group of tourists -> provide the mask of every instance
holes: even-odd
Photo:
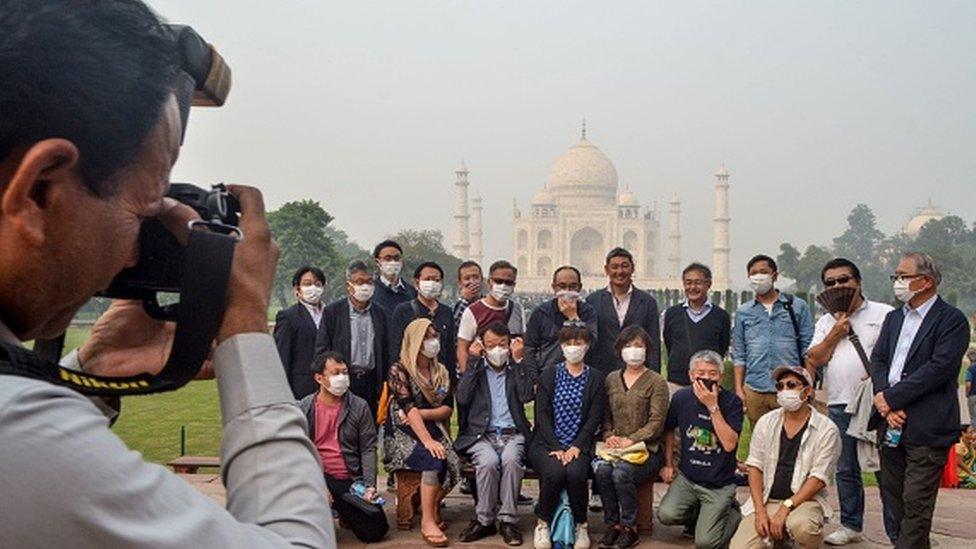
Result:
[[[606,524],[599,548],[629,548],[639,543],[639,495],[656,480],[670,484],[656,511],[661,524],[682,526],[698,547],[762,548],[788,539],[802,549],[860,541],[865,499],[860,472],[879,472],[886,532],[896,547],[926,547],[942,467],[959,434],[956,381],[971,333],[965,316],[936,295],[942,275],[927,254],[907,253],[891,278],[900,309],[864,298],[858,266],[842,257],[827,262],[820,275],[825,288],[854,288],[850,311],[824,315],[815,323],[807,302],[775,288],[779,270],[773,258],[758,254],[746,266],[754,297],[731,315],[710,299],[711,271],[697,262],[683,270],[684,301],[660,313],[654,297],[633,285],[634,261],[627,249],[615,248],[606,255],[607,286],[583,296],[582,275],[574,266],[561,266],[552,275],[552,297],[526,314],[514,296],[519,270],[506,260],[496,261],[485,275],[477,262],[464,261],[456,273],[460,297],[452,306],[443,302],[445,272],[436,262],[419,263],[408,282],[402,275],[403,250],[395,241],[384,241],[374,248],[374,265],[354,260],[345,271],[345,297],[325,306],[322,300],[325,276],[313,266],[297,270],[293,281],[298,304],[279,313],[274,333],[290,385],[306,416],[338,517],[361,541],[380,541],[388,530],[377,485],[377,454],[391,478],[401,470],[420,473],[420,535],[432,547],[449,545],[440,513],[442,499],[459,483],[465,462],[474,469],[475,516],[457,539],[469,543],[499,534],[508,546],[524,543],[517,516],[523,478],[529,466],[540,477],[532,545],[590,548],[588,516],[594,494]],[[842,526],[825,539],[824,526],[833,514],[826,487],[836,478]],[[744,464],[736,458],[745,417],[753,431]],[[748,480],[749,497],[740,503],[736,497],[737,476]],[[826,406],[814,406],[819,379],[826,388]],[[722,386],[729,351],[733,370],[729,390]],[[667,357],[666,378],[661,372],[662,344]]]

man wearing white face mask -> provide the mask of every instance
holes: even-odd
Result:
[[[777,407],[776,393],[771,375],[774,368],[781,365],[803,366],[805,354],[813,338],[813,324],[811,314],[805,302],[775,288],[778,272],[775,260],[765,255],[756,255],[747,263],[747,270],[755,296],[754,300],[738,308],[732,334],[732,355],[734,367],[735,390],[744,404],[746,413],[753,426],[762,415]]]
[[[733,549],[763,549],[769,541],[778,542],[791,540],[801,549],[820,548],[823,538],[823,524],[832,516],[832,508],[827,499],[827,486],[833,476],[841,451],[840,434],[835,424],[809,404],[814,392],[812,378],[804,367],[780,366],[772,374],[780,407],[762,416],[754,427],[748,457],[750,499],[742,505],[742,519],[729,547]]]
[[[459,381],[456,396],[457,404],[468,409],[468,421],[457,437],[455,447],[459,454],[467,453],[475,467],[478,499],[476,516],[460,536],[461,542],[473,542],[496,533],[495,518],[499,521],[498,528],[506,545],[518,545],[522,544],[522,536],[518,529],[517,499],[524,470],[525,444],[531,435],[531,428],[523,406],[534,398],[534,382],[524,367],[512,358],[512,346],[517,352],[519,343],[512,343],[508,328],[504,323],[496,322],[487,327],[483,335],[485,358],[473,357]]]
[[[349,358],[350,391],[364,399],[375,417],[382,385],[390,365],[388,339],[388,313],[375,302],[374,293],[376,287],[366,262],[357,260],[350,263],[346,270],[346,284],[347,296],[328,305],[325,310],[315,344],[316,355],[329,351],[336,351]]]
[[[374,246],[373,257],[376,263],[377,273],[374,280],[375,291],[374,302],[383,307],[387,315],[391,315],[398,305],[407,302],[416,297],[416,289],[402,280],[401,275],[403,264],[403,251],[401,246],[393,240],[386,240]]]
[[[440,346],[438,359],[448,370],[454,380],[456,374],[455,329],[452,308],[438,300],[443,290],[443,270],[436,262],[424,262],[416,267],[413,277],[413,284],[417,291],[417,298],[398,305],[392,314],[390,325],[390,356],[398,356],[406,327],[416,318],[425,318],[430,319],[440,336]]]
[[[347,364],[340,353],[328,352],[317,357],[311,367],[319,390],[301,400],[299,405],[307,419],[309,437],[314,443],[320,456],[326,484],[342,524],[352,529],[357,538],[362,542],[373,543],[380,541],[388,530],[388,524],[376,490],[377,468],[377,435],[372,415],[366,401],[348,391],[350,383]],[[360,496],[349,492],[354,484],[361,484],[365,491]]]
[[[457,332],[457,366],[462,374],[467,364],[470,346],[483,332],[488,325],[500,321],[508,326],[513,338],[520,338],[525,331],[524,311],[520,303],[512,298],[516,286],[517,268],[508,261],[498,260],[489,267],[489,294],[467,307],[461,317]]]
[[[581,283],[581,275],[576,268],[568,265],[557,268],[553,274],[552,288],[555,295],[553,299],[538,306],[530,316],[525,336],[525,366],[534,379],[545,367],[565,361],[558,339],[558,331],[568,323],[584,322],[592,333],[593,340],[597,340],[597,317],[595,309],[589,304],[580,299]]]
[[[325,281],[325,275],[320,269],[309,266],[303,266],[296,271],[292,279],[296,304],[277,313],[273,334],[294,398],[299,399],[316,391],[318,386],[312,377],[309,367],[315,352],[316,333],[321,323],[324,309],[322,301]]]

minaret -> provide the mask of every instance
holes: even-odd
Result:
[[[671,278],[680,278],[681,267],[680,234],[680,200],[675,192],[670,201],[669,232],[669,243],[670,243],[668,260],[669,264],[668,276]]]
[[[470,249],[470,259],[481,265],[483,258],[482,217],[482,200],[480,193],[476,192],[472,202],[471,226]]]
[[[468,188],[469,184],[467,178],[469,171],[463,160],[455,171],[457,177],[455,185],[454,231],[453,246],[454,256],[462,260],[469,259],[469,235],[468,194]]]
[[[717,291],[724,291],[730,287],[729,264],[730,249],[729,240],[729,225],[730,221],[728,205],[728,180],[730,175],[724,164],[715,174],[716,180],[715,191],[715,203],[712,269],[714,278],[712,288]]]

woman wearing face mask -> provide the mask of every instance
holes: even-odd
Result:
[[[539,549],[549,549],[551,545],[550,523],[558,506],[561,492],[566,489],[575,525],[575,549],[590,548],[587,524],[587,483],[592,455],[594,437],[601,424],[606,401],[604,378],[599,371],[584,364],[584,357],[593,337],[585,324],[572,324],[561,329],[557,335],[566,361],[545,368],[539,377],[535,408],[536,426],[528,454],[530,463],[540,476],[540,493],[535,510],[537,521],[534,538],[534,546]]]
[[[594,462],[596,482],[603,504],[605,521],[608,528],[600,544],[601,548],[627,548],[635,546],[639,540],[637,532],[637,486],[658,474],[663,464],[662,444],[664,423],[667,417],[669,394],[667,382],[661,375],[646,367],[645,358],[649,348],[654,344],[645,330],[639,326],[630,326],[620,333],[615,344],[616,353],[626,365],[624,369],[611,372],[606,378],[606,390],[608,398],[603,421],[604,449],[620,451],[630,448],[634,451],[622,459],[610,453],[602,454]]]
[[[421,534],[428,545],[442,547],[449,545],[439,517],[439,507],[442,499],[455,485],[459,477],[459,462],[449,434],[449,422],[453,404],[453,389],[448,371],[437,359],[440,348],[440,338],[429,319],[420,318],[407,325],[402,342],[399,361],[390,368],[388,379],[390,399],[387,434],[384,443],[384,461],[387,471],[394,473],[401,470],[419,471],[421,475]]]

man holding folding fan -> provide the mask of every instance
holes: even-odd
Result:
[[[862,396],[866,403],[865,422],[870,413],[873,393],[870,389],[869,372],[869,358],[879,334],[885,317],[893,308],[889,305],[865,299],[861,291],[861,276],[858,267],[852,261],[842,258],[834,258],[823,267],[821,277],[825,290],[818,298],[826,313],[816,323],[813,339],[808,351],[806,364],[811,376],[815,376],[816,370],[825,367],[825,381],[828,397],[828,415],[840,430],[842,450],[836,472],[842,527],[824,539],[828,545],[843,545],[859,541],[862,537],[864,506],[864,492],[858,455],[858,439],[847,433],[852,420],[857,414],[856,405]]]

